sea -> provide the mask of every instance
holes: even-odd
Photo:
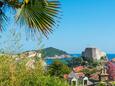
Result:
[[[45,62],[49,65],[53,63],[56,59],[45,59]],[[115,58],[115,54],[107,54],[108,61],[109,60],[110,60],[114,58]],[[61,60],[59,61],[65,62],[72,59],[73,58],[63,58],[58,60]],[[81,56],[81,54],[70,54],[72,57],[77,58]]]

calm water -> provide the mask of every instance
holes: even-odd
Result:
[[[51,59],[47,59],[45,60],[48,65],[52,64],[55,60]],[[115,58],[115,54],[107,54],[108,59],[111,60],[113,58]],[[76,58],[81,56],[81,54],[72,54],[70,55]],[[65,59],[60,59],[62,62],[73,59],[71,58],[63,58]]]
[[[108,59],[110,60],[114,58],[115,58],[115,54],[107,54]]]
[[[108,59],[111,60],[113,58],[115,58],[115,54],[107,54]],[[70,54],[75,57],[80,57],[82,55],[80,54]]]

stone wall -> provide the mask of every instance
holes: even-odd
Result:
[[[98,60],[102,57],[107,55],[106,54],[98,49],[99,48],[86,48],[85,51],[82,52],[82,57],[86,58],[87,59],[91,59]]]

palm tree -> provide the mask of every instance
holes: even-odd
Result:
[[[14,11],[16,11],[15,19],[16,23],[19,23],[21,25],[27,25],[29,29],[30,28],[32,30],[36,30],[36,29],[41,33],[47,37],[47,36],[51,31],[52,33],[52,25],[53,27],[56,23],[56,18],[58,17],[60,2],[57,0],[0,0],[0,29],[1,31],[4,27],[3,25],[5,24],[3,23],[7,21],[7,14],[6,16],[5,11],[2,11],[5,9],[2,9],[6,6],[13,8]]]

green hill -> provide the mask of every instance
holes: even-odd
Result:
[[[70,55],[64,51],[51,47],[47,47],[49,48],[42,49],[41,52],[43,53],[44,57],[52,57],[56,55]]]

